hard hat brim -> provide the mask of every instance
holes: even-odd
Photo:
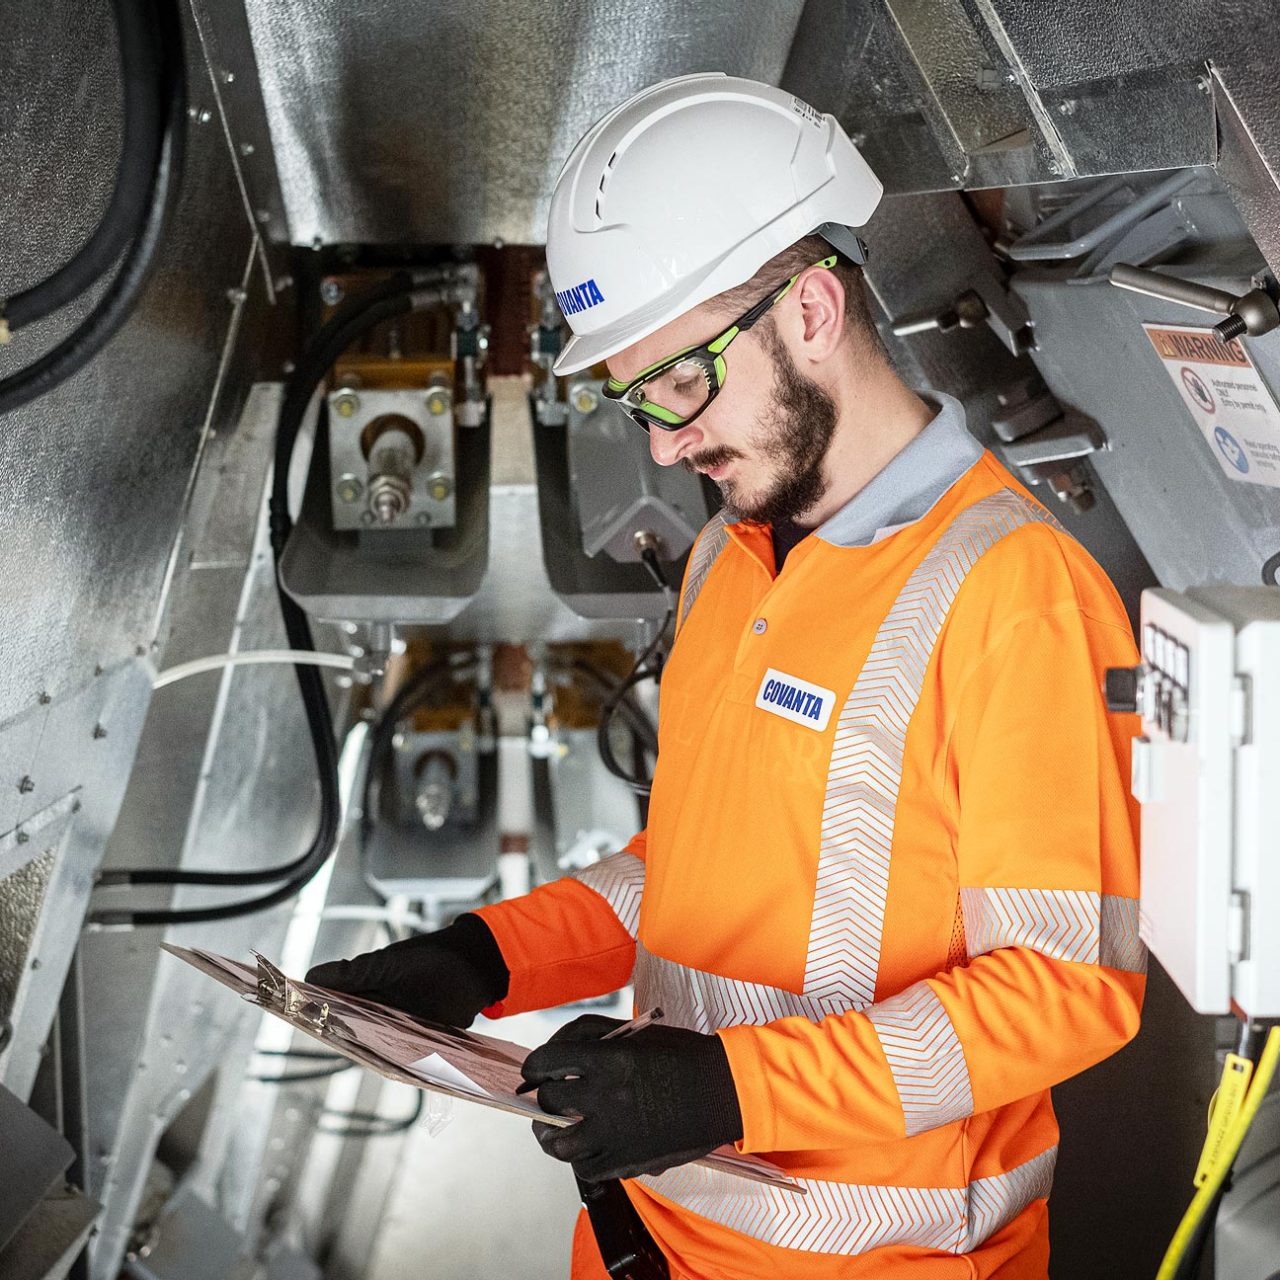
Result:
[[[553,373],[558,376],[566,376],[576,373],[597,363],[629,345],[629,341],[612,340],[604,333],[592,335],[572,335],[566,343],[553,366]]]

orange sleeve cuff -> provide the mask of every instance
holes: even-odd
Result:
[[[510,975],[507,997],[484,1011],[487,1017],[498,1017],[604,995],[626,984],[634,967],[635,943],[603,897],[570,877],[541,886],[524,896],[475,910],[495,937]]]

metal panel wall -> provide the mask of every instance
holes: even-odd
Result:
[[[462,6],[451,0],[385,0],[374,7],[318,0],[284,6],[271,0],[246,0],[294,244],[349,241],[367,243],[542,242],[551,186],[571,147],[596,118],[634,91],[659,79],[702,70],[720,70],[776,83],[805,0],[716,0],[692,6],[681,0],[654,0],[641,6],[626,0],[486,0]]]
[[[183,189],[155,273],[130,320],[92,363],[55,391],[0,420],[0,576],[7,598],[0,642],[0,920],[22,920],[23,929],[7,930],[0,979],[0,1012],[14,1021],[14,1038],[0,1054],[0,1076],[24,1097],[32,1087],[99,865],[121,807],[150,700],[153,665],[163,660],[170,585],[185,578],[193,547],[179,539],[206,444],[235,422],[255,369],[290,334],[291,319],[266,325],[264,262],[217,111],[214,81],[189,11],[183,8],[191,108]],[[0,162],[9,180],[0,211],[0,293],[24,288],[66,260],[91,232],[110,196],[120,135],[118,61],[110,7],[93,0],[34,6],[11,1],[3,4],[0,88]],[[91,1025],[83,1051],[96,1075],[95,1105],[120,1106],[119,1086],[164,1046],[127,1019]],[[153,951],[155,938],[97,938],[88,969],[90,1013],[111,1019],[104,989],[145,1015],[149,992],[129,963]],[[20,334],[0,352],[0,376],[36,358],[80,321],[96,300],[88,296]],[[245,565],[241,563],[233,592],[206,601],[204,642],[216,642],[218,617],[228,632],[236,619]],[[260,429],[245,538],[251,545],[270,441]],[[165,744],[175,760],[184,737],[202,751],[208,707],[188,706],[193,718]],[[167,842],[164,818],[170,796],[159,790],[148,816],[161,838],[153,858],[173,862],[180,847]],[[101,1187],[114,1153],[110,1140],[85,1154],[86,1181]],[[145,1176],[150,1150],[134,1155],[126,1180]],[[121,860],[135,863],[148,852],[139,839]],[[298,827],[298,814],[282,805],[282,820]],[[217,863],[219,853],[202,848],[194,856]],[[107,1130],[94,1113],[96,1137]]]

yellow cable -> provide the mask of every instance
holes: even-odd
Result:
[[[1155,1280],[1172,1280],[1203,1219],[1222,1186],[1273,1078],[1280,1058],[1280,1025],[1271,1029],[1239,1112],[1226,1134],[1204,1182],[1196,1193],[1172,1238]]]

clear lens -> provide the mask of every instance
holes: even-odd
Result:
[[[645,402],[665,410],[677,419],[686,419],[698,411],[710,397],[711,376],[706,364],[700,359],[690,358],[681,361],[658,373],[631,391],[627,400],[638,407],[644,406]]]

